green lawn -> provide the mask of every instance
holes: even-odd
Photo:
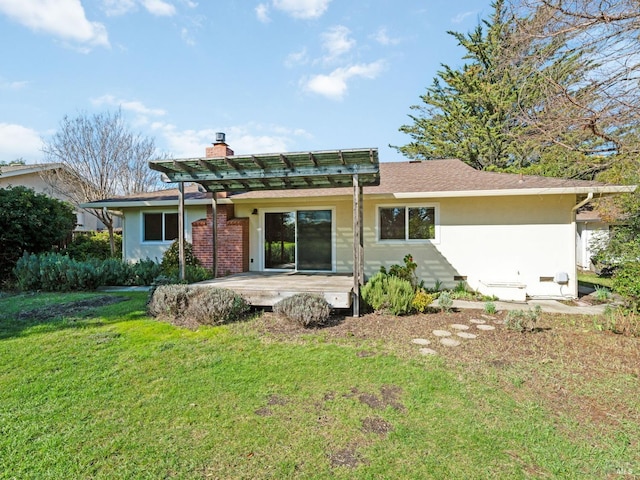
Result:
[[[311,335],[302,342],[286,342],[257,336],[248,328],[203,328],[194,332],[146,318],[144,311],[145,294],[126,294],[128,301],[99,308],[85,317],[35,321],[19,313],[32,308],[91,297],[87,294],[63,295],[0,297],[0,479],[277,478],[470,478],[617,478],[621,472],[640,474],[640,456],[637,451],[638,411],[628,418],[627,429],[618,433],[603,432],[603,441],[594,443],[575,433],[582,427],[571,419],[560,419],[534,398],[519,398],[503,388],[500,367],[480,377],[456,368],[439,357],[404,358],[386,354],[361,356],[362,345],[330,342],[320,335]]]
[[[613,285],[613,279],[610,277],[602,277],[593,272],[586,271],[578,272],[578,279],[579,283],[590,287],[597,288],[604,287],[611,290]]]

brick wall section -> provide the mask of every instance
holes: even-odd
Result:
[[[217,209],[218,265],[218,276],[223,276],[249,271],[249,260],[248,256],[249,244],[249,218],[234,218],[234,210],[233,205],[219,205]],[[192,223],[193,247],[194,254],[206,268],[212,268],[213,260],[212,206],[207,206],[207,218],[198,220]]]

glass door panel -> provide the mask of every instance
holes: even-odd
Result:
[[[320,271],[332,270],[332,219],[331,210],[315,210],[303,211],[301,210],[297,212],[297,270]]]
[[[264,246],[265,250],[265,269],[295,270],[295,214],[292,212],[283,212],[281,213],[265,213],[265,228],[264,232],[265,238]]]

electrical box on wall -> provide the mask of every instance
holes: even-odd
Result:
[[[554,281],[559,284],[567,284],[569,281],[569,276],[567,272],[557,272],[554,277]]]

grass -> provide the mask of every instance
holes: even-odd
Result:
[[[42,322],[20,312],[93,298],[93,294],[29,295],[0,297],[0,479],[106,478],[111,479],[206,478],[601,478],[622,473],[640,474],[640,460],[634,435],[639,432],[637,411],[628,417],[626,429],[602,429],[600,443],[578,434],[585,427],[572,418],[560,418],[534,396],[523,396],[520,388],[530,375],[571,375],[556,364],[511,368],[506,388],[501,366],[474,375],[440,357],[403,358],[392,355],[359,356],[362,344],[330,341],[315,333],[296,343],[258,336],[250,328],[206,327],[194,332],[145,318],[145,293],[123,294],[127,301],[98,308],[76,316],[62,315]],[[637,388],[638,378],[627,378],[621,389]],[[597,384],[590,387],[603,394],[610,386]]]
[[[579,283],[588,286],[595,288],[598,287],[605,287],[612,291],[613,281],[611,277],[602,277],[598,275],[594,272],[586,271],[578,272],[578,279]]]

